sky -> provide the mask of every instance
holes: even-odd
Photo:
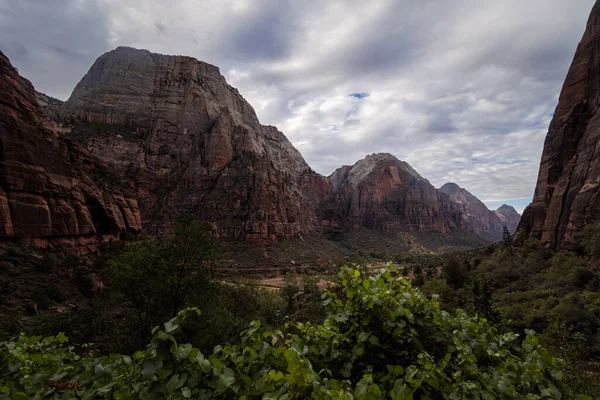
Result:
[[[64,101],[98,56],[120,45],[146,49],[159,53],[188,55],[218,66],[228,82],[239,90],[255,109],[262,124],[277,126],[301,152],[311,168],[327,176],[342,165],[351,165],[371,153],[388,152],[409,163],[436,187],[455,181],[494,209],[506,202],[521,212],[531,200],[536,182],[543,143],[563,82],[595,0],[327,0],[61,0],[0,0],[0,48],[20,71],[39,90]]]

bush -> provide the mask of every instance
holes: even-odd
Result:
[[[179,220],[175,227],[174,232],[159,239],[150,238],[136,242],[128,242],[123,253],[110,260],[103,273],[109,285],[124,297],[131,307],[135,309],[138,323],[140,344],[147,342],[149,329],[161,320],[176,315],[177,311],[192,300],[206,299],[212,285],[208,277],[210,263],[217,257],[215,245],[208,226],[195,222],[192,217],[184,217]]]
[[[455,289],[462,287],[469,279],[469,272],[465,264],[461,262],[455,257],[451,257],[447,263],[443,267],[442,271],[448,285]]]
[[[56,255],[56,254],[49,252],[45,252],[40,262],[36,265],[38,270],[42,272],[48,272],[52,271],[54,267],[58,265],[60,261]]]
[[[591,257],[596,258],[600,258],[600,223],[587,224],[578,237],[583,248],[587,254]]]
[[[11,399],[58,394],[68,397],[99,398],[193,398],[381,399],[494,398],[517,399],[560,399],[561,363],[540,346],[533,331],[521,338],[516,334],[500,334],[483,320],[470,317],[460,310],[453,314],[441,310],[436,298],[429,299],[412,287],[407,279],[394,277],[390,267],[370,277],[355,268],[343,268],[339,275],[340,295],[329,292],[324,297],[330,313],[322,324],[300,323],[290,326],[291,333],[261,331],[257,321],[241,334],[241,344],[218,346],[207,356],[189,344],[180,344],[175,337],[187,317],[200,311],[187,308],[162,326],[154,328],[152,340],[145,349],[130,356],[116,354],[97,358],[93,353],[82,356],[74,352],[63,334],[48,338],[22,336],[16,341],[0,343],[0,392]]]

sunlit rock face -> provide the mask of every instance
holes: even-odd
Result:
[[[90,243],[89,237],[115,236],[124,230],[139,231],[141,227],[139,208],[135,197],[127,187],[112,183],[106,166],[92,157],[82,148],[67,140],[57,133],[52,122],[39,105],[32,84],[19,75],[6,56],[0,52],[0,238],[36,238],[36,244],[43,244],[49,240],[59,240],[84,243]],[[104,175],[104,180],[96,179],[98,175]]]
[[[587,224],[600,220],[600,113],[598,113],[600,94],[600,2],[596,2],[592,10],[585,32],[577,50],[560,95],[559,102],[549,128],[544,145],[538,179],[532,204],[525,210],[519,226],[523,235],[539,239],[548,246],[554,248],[572,248],[576,246],[577,234]]]

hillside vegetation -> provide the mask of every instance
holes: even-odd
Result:
[[[15,399],[58,394],[63,397],[98,398],[256,398],[377,399],[496,398],[559,399],[563,364],[540,346],[538,339],[531,331],[522,337],[512,333],[500,334],[484,319],[469,316],[460,310],[452,313],[441,310],[437,297],[429,298],[413,287],[390,266],[369,276],[362,268],[343,267],[339,275],[336,293],[325,290],[323,298],[329,314],[320,324],[305,323],[285,324],[284,330],[263,331],[258,320],[241,334],[239,343],[216,346],[212,352],[205,353],[189,344],[182,344],[178,339],[185,319],[202,312],[195,308],[185,309],[164,324],[153,329],[151,342],[142,350],[129,355],[96,356],[85,347],[70,347],[64,334],[45,338],[23,336],[0,345],[0,392]]]
[[[102,256],[82,259],[69,253],[46,252],[25,246],[12,246],[1,257],[0,267],[7,271],[2,287],[0,364],[0,391],[7,398],[28,398],[35,395],[93,398],[260,398],[396,398],[400,399],[475,398],[569,398],[599,395],[600,274],[598,267],[599,226],[591,224],[581,236],[581,252],[550,252],[535,241],[515,244],[508,233],[503,243],[478,250],[443,255],[411,253],[394,255],[359,251],[335,265],[324,266],[322,271],[340,271],[336,277],[286,275],[282,290],[262,289],[250,281],[215,274],[216,247],[206,226],[182,217],[171,234],[155,237],[128,238],[105,246]],[[101,291],[91,290],[90,275],[106,285]],[[330,279],[329,289],[319,289],[317,281]],[[392,258],[396,266],[375,267]]]
[[[524,243],[514,243],[509,235],[503,243],[480,250],[441,256],[424,256],[402,255],[396,259],[405,266],[405,272],[414,274],[414,282],[424,293],[440,295],[442,306],[449,310],[460,308],[485,317],[496,325],[501,331],[522,333],[531,328],[540,333],[540,341],[555,355],[562,357],[567,361],[566,382],[574,391],[600,397],[600,278],[598,245],[600,241],[600,225],[588,225],[580,236],[582,246],[578,252],[553,252],[541,246],[537,241],[529,240]]]

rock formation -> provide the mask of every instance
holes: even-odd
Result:
[[[351,166],[341,167],[328,178],[313,172],[287,138],[274,127],[261,125],[253,109],[236,90],[227,84],[217,67],[183,56],[168,56],[122,46],[99,57],[65,103],[37,92],[37,101],[29,83],[28,105],[40,115],[38,101],[53,119],[54,125],[42,115],[44,129],[52,138],[48,145],[65,147],[59,152],[47,150],[46,154],[62,154],[63,164],[44,161],[42,156],[37,169],[45,170],[62,164],[61,176],[77,176],[78,189],[86,192],[75,196],[72,189],[61,196],[44,189],[45,196],[65,202],[55,206],[88,209],[94,229],[67,231],[64,235],[77,235],[113,232],[124,229],[158,232],[168,228],[178,215],[192,213],[212,224],[215,236],[226,239],[275,242],[282,238],[300,237],[306,234],[339,233],[358,228],[367,228],[385,232],[435,233],[447,236],[477,233],[484,236],[491,224],[466,218],[462,215],[471,209],[434,187],[407,164],[388,154],[373,154]],[[27,214],[32,223],[54,221],[37,212]],[[20,196],[13,187],[3,183],[3,188],[11,190],[9,199]],[[0,215],[12,216],[10,207],[0,206]],[[93,184],[97,189],[91,196]]]
[[[51,240],[62,240],[84,243],[105,235],[115,235],[126,229],[136,231],[142,229],[137,201],[126,188],[109,184],[111,177],[105,165],[91,157],[83,149],[62,137],[55,130],[51,121],[40,108],[31,82],[21,77],[5,56],[0,51],[0,238],[27,238],[41,245]]]
[[[332,185],[336,202],[336,216],[347,224],[348,228],[364,227],[388,232],[401,231],[450,233],[470,229],[462,223],[460,213],[445,195],[438,192],[427,180],[422,177],[408,164],[389,154],[373,154],[351,166],[345,166],[335,171],[329,178]]]
[[[123,179],[133,180],[137,189],[144,226],[152,231],[161,229],[178,214],[195,213],[203,219],[211,221],[218,236],[225,238],[243,238],[274,241],[281,237],[292,237],[320,231],[341,231],[361,226],[385,231],[400,230],[449,233],[469,228],[459,225],[460,218],[451,204],[409,166],[390,155],[375,155],[337,171],[328,179],[313,172],[284,135],[275,128],[261,125],[252,108],[235,89],[229,86],[217,68],[189,57],[159,55],[142,50],[120,47],[101,56],[77,86],[63,108],[63,116],[74,126],[70,136],[81,141],[92,154],[107,164]]]
[[[519,224],[521,216],[513,207],[509,205],[504,204],[493,212],[501,219],[503,226],[507,227],[511,233],[515,233]]]
[[[193,213],[211,222],[218,237],[275,240],[281,237],[293,237],[313,231],[317,224],[314,206],[299,188],[306,182],[316,181],[328,192],[326,179],[311,171],[300,154],[277,128],[261,126],[252,108],[237,91],[226,83],[218,68],[189,57],[161,55],[125,47],[120,47],[99,57],[77,86],[64,106],[64,116],[74,122],[72,136],[82,141],[91,153],[104,162],[123,179],[134,182],[142,213],[143,225],[151,231],[161,230],[179,214]]]
[[[600,1],[597,1],[592,10],[585,32],[576,52],[561,93],[544,145],[538,179],[532,204],[525,210],[519,226],[522,234],[539,239],[546,245],[553,248],[572,248],[576,245],[578,233],[585,225],[600,220],[600,115],[598,111],[600,98]]]
[[[497,241],[501,239],[504,224],[500,217],[495,213],[487,208],[484,203],[465,189],[460,187],[454,183],[447,183],[438,190],[449,196],[450,200],[456,204],[460,210],[462,215],[463,223],[467,226],[471,227],[478,235],[492,241]]]

